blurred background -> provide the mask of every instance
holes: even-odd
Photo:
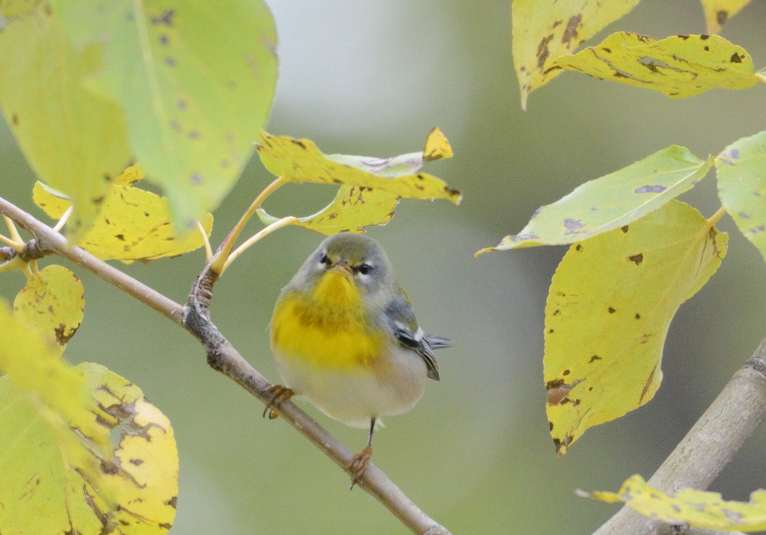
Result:
[[[621,420],[590,430],[564,458],[557,458],[547,432],[541,364],[543,311],[548,281],[564,249],[544,248],[472,258],[472,252],[522,228],[535,207],[552,202],[584,181],[618,169],[672,143],[687,145],[699,156],[715,153],[734,140],[766,128],[766,87],[740,92],[717,91],[677,102],[660,95],[567,73],[529,97],[529,111],[522,113],[511,58],[509,1],[421,0],[291,2],[270,0],[279,33],[280,78],[269,131],[313,138],[324,151],[382,156],[419,150],[429,129],[438,124],[452,141],[457,157],[428,167],[465,193],[464,204],[403,202],[390,225],[370,232],[384,244],[426,330],[453,338],[456,347],[439,353],[443,381],[431,384],[416,411],[389,420],[376,438],[375,461],[423,508],[457,533],[590,533],[616,508],[575,497],[573,489],[615,489],[629,474],[651,474],[766,334],[766,266],[755,249],[724,218],[722,228],[732,232],[728,260],[701,293],[682,307],[670,330],[663,362],[664,383],[653,402]],[[348,491],[348,477],[283,422],[262,420],[260,403],[207,368],[201,348],[191,337],[130,298],[75,267],[86,284],[86,319],[66,352],[70,361],[97,360],[140,385],[173,422],[181,456],[181,492],[175,534],[405,533],[404,527],[361,490]],[[216,322],[257,368],[276,381],[266,333],[272,302],[321,236],[298,229],[286,229],[267,239],[237,262],[218,286],[214,311]],[[622,28],[657,36],[705,32],[702,11],[697,0],[646,0],[602,35]],[[765,428],[752,438],[714,486],[728,498],[745,500],[752,489],[766,486]],[[199,251],[186,257],[127,267],[128,272],[180,302],[204,260]],[[31,201],[32,175],[4,125],[0,127],[1,194],[41,217]],[[766,64],[766,2],[755,2],[727,25],[723,35],[750,50],[758,67]],[[216,214],[215,241],[220,239],[270,177],[255,158]],[[333,196],[332,187],[292,186],[280,191],[266,206],[275,215],[312,213]],[[718,207],[712,175],[684,198],[709,215]],[[307,408],[354,451],[364,446],[365,436]],[[11,299],[23,282],[21,274],[0,277],[0,294]]]

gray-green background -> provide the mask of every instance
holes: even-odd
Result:
[[[441,353],[442,382],[430,384],[424,399],[411,414],[389,420],[376,439],[376,461],[414,500],[457,533],[588,533],[615,508],[575,497],[573,489],[613,489],[631,473],[651,474],[766,333],[766,264],[727,219],[721,227],[733,232],[729,255],[719,272],[697,297],[682,307],[670,330],[664,358],[665,381],[652,404],[624,418],[588,432],[565,457],[557,459],[547,432],[542,381],[542,321],[547,282],[563,249],[537,249],[472,258],[473,252],[522,227],[535,207],[555,200],[585,180],[608,173],[671,143],[684,144],[702,157],[766,127],[766,89],[762,86],[743,92],[718,91],[676,102],[659,95],[567,73],[530,97],[528,112],[521,112],[510,47],[508,1],[271,1],[279,32],[280,77],[270,131],[313,138],[325,151],[386,156],[418,149],[429,128],[438,124],[452,140],[457,157],[429,168],[465,192],[464,204],[403,202],[393,223],[370,233],[384,243],[426,329],[454,338],[455,348]],[[175,533],[268,534],[405,533],[404,529],[376,502],[358,489],[349,493],[347,476],[282,422],[261,420],[259,403],[209,369],[197,342],[161,317],[78,268],[86,286],[86,320],[66,352],[69,360],[98,360],[135,382],[173,421],[181,457],[181,492]],[[234,265],[219,285],[214,312],[217,323],[257,368],[276,380],[265,330],[277,292],[320,238],[300,229],[287,229],[269,238]],[[705,31],[699,2],[644,0],[634,12],[607,30],[628,29],[658,36]],[[730,498],[744,499],[753,488],[766,487],[762,431],[751,439],[714,487]],[[203,259],[200,253],[125,269],[176,300],[182,300]],[[29,200],[33,177],[5,127],[0,127],[1,194],[40,215]],[[749,49],[759,66],[766,64],[766,2],[755,2],[726,27],[724,35]],[[215,240],[219,240],[269,177],[256,158],[216,214]],[[331,188],[291,185],[267,204],[272,214],[311,213],[332,196]],[[685,198],[709,214],[717,207],[712,176]],[[353,449],[363,446],[365,435],[318,415],[319,420]],[[0,293],[10,299],[23,282],[20,274],[0,277]]]

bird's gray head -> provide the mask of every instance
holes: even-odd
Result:
[[[324,275],[330,272],[340,271],[346,274],[358,289],[369,298],[374,298],[390,289],[393,281],[393,270],[384,250],[377,241],[365,235],[349,233],[341,233],[325,239],[307,259],[294,278],[290,286],[297,289],[309,290],[315,288]]]

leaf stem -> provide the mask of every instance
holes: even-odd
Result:
[[[248,239],[241,245],[231,253],[218,274],[223,274],[228,267],[243,253],[249,248],[262,239],[274,232],[286,226],[292,225],[298,221],[298,218],[294,216],[288,216],[275,221],[262,229]]]
[[[707,219],[708,225],[713,226],[717,224],[723,217],[726,213],[726,210],[722,205],[718,210]]]
[[[11,240],[17,244],[20,244],[23,248],[23,240],[14,222],[11,218],[6,215],[2,215],[4,220],[7,228],[10,235]]]
[[[213,253],[212,249],[207,233],[204,228],[200,221],[195,221],[197,229],[200,233],[203,240],[206,256],[206,261],[209,263],[213,260]]]
[[[218,274],[222,274],[226,265],[230,264],[229,257],[238,238],[248,222],[269,196],[276,191],[287,182],[283,177],[278,177],[259,193],[237,223],[231,230],[219,246],[217,251],[211,264],[211,269]]]
[[[61,217],[53,228],[54,231],[59,232],[64,226],[68,220],[71,215],[73,211],[74,206],[70,205]]]
[[[16,241],[9,238],[1,234],[0,235],[0,242],[4,243],[15,250],[15,251],[20,252],[23,250],[24,245],[23,241]]]

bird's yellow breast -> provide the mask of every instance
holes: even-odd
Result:
[[[368,322],[359,291],[351,280],[342,273],[327,272],[309,295],[295,292],[285,294],[277,304],[271,322],[271,341],[273,349],[283,358],[300,360],[314,365],[318,368],[344,368],[371,367],[383,352],[384,336]]]

